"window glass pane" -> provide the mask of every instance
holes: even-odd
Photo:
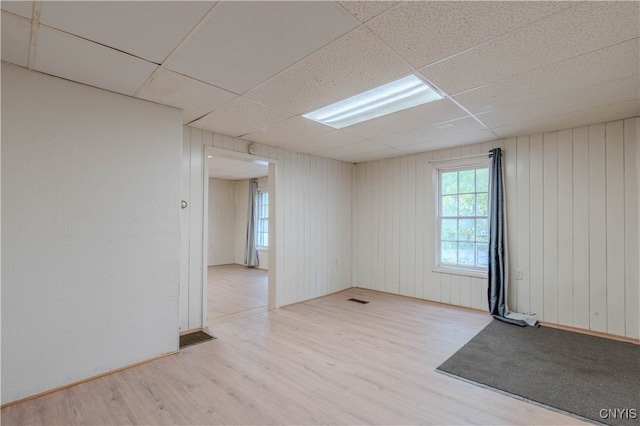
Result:
[[[457,242],[450,242],[442,241],[441,244],[441,262],[449,264],[457,264]]]
[[[488,168],[484,168],[482,169],[477,169],[476,172],[476,191],[479,192],[488,192],[488,182],[489,172],[488,174],[489,169]]]
[[[484,193],[485,194],[477,194],[477,215],[480,216],[487,216],[488,207],[488,194]]]
[[[441,174],[441,195],[456,194],[458,191],[458,172],[447,172]]]
[[[444,240],[457,241],[457,219],[442,219],[441,224],[441,239]]]
[[[488,220],[486,219],[477,219],[476,222],[476,241],[481,242],[488,242]]]
[[[461,265],[470,266],[475,266],[475,244],[471,243],[459,243],[458,259],[458,263]]]
[[[475,216],[475,194],[464,194],[458,196],[459,200],[459,216]]]
[[[475,170],[473,169],[471,170],[459,171],[459,193],[471,193],[475,192]]]
[[[481,267],[487,267],[488,265],[488,244],[476,244],[476,249],[477,253],[476,254],[477,258],[476,262],[476,266]]]
[[[458,216],[458,207],[457,202],[459,196],[454,195],[450,196],[442,196],[442,216]]]
[[[459,240],[464,241],[475,241],[475,219],[459,219]]]

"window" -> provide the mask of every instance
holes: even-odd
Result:
[[[269,238],[268,237],[268,227],[269,205],[269,196],[268,192],[258,191],[257,210],[258,215],[257,219],[256,228],[256,247],[268,247]]]
[[[489,170],[488,166],[477,166],[470,168],[445,169],[438,172],[439,177],[438,206],[438,266],[444,268],[451,268],[481,272],[485,272],[488,264],[488,202]]]

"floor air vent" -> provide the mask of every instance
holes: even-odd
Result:
[[[347,300],[350,301],[362,304],[367,304],[370,302],[354,298],[351,298]]]
[[[211,340],[216,339],[215,337],[208,334],[202,331],[195,331],[197,332],[188,333],[180,336],[179,343],[179,348],[181,349],[186,347]]]

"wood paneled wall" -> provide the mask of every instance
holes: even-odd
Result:
[[[237,185],[236,181],[217,179],[209,179],[209,218],[208,266],[231,264],[235,263],[236,236],[237,196]]]
[[[334,292],[351,287],[352,259],[352,201],[355,165],[311,155],[291,152],[278,147],[256,144],[258,148],[257,156],[278,160],[275,186],[280,190],[276,192],[276,204],[280,213],[276,217],[277,226],[281,231],[278,235],[275,248],[270,247],[270,253],[276,252],[276,286],[275,307],[283,306]],[[210,146],[231,151],[247,153],[248,141],[184,126],[183,133],[182,196],[189,204],[189,208],[182,210],[183,248],[189,253],[187,258],[183,252],[183,265],[181,277],[181,297],[180,324],[182,330],[201,327],[203,312],[202,286],[203,268],[202,256],[203,212],[202,206],[204,173],[203,146]]]
[[[487,152],[494,147],[504,148],[503,165],[505,173],[510,271],[508,298],[510,309],[519,312],[535,312],[542,321],[635,338],[639,337],[638,250],[638,174],[637,155],[640,117],[582,127],[358,164],[356,168],[356,185],[354,203],[354,285],[362,287],[480,309],[487,309],[487,279],[433,271],[435,260],[435,197],[434,170],[430,161]],[[523,280],[516,280],[513,272],[516,268],[524,270]]]

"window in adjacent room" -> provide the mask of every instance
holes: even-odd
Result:
[[[473,272],[485,273],[488,265],[488,212],[489,166],[477,165],[472,167],[449,169],[442,169],[438,171],[438,186],[437,257],[438,268],[462,270]]]
[[[256,246],[259,248],[264,248],[268,247],[269,238],[268,237],[269,201],[269,194],[265,191],[258,191],[257,209],[256,238]]]

